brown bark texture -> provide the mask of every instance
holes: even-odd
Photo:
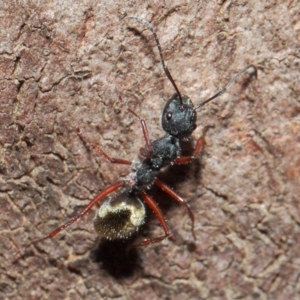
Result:
[[[0,243],[0,299],[297,299],[300,294],[300,183],[300,20],[300,0],[164,1],[115,1],[69,0],[59,1],[0,0]],[[229,91],[198,111],[197,128],[193,134],[194,139],[200,137],[205,126],[210,126],[205,138],[206,143],[201,155],[188,165],[174,166],[158,176],[188,202],[194,211],[196,240],[192,238],[190,220],[184,208],[156,188],[151,193],[162,210],[172,233],[171,238],[147,247],[129,248],[131,241],[115,242],[99,240],[93,228],[94,209],[86,216],[53,238],[40,242],[25,249],[23,256],[16,260],[14,254],[31,241],[44,236],[76,214],[103,188],[118,181],[130,172],[130,167],[111,164],[93,150],[93,145],[99,145],[112,156],[137,161],[140,147],[145,143],[139,121],[126,110],[131,109],[146,119],[151,139],[163,136],[160,120],[164,103],[175,91],[163,72],[153,35],[141,24],[126,17],[135,16],[150,21],[157,30],[167,64],[181,92],[189,96],[196,105],[218,91],[239,71],[248,64],[255,64],[259,71],[256,79],[248,73],[239,78]],[[134,243],[146,237],[162,235],[163,230],[150,210],[146,224],[134,238]]]

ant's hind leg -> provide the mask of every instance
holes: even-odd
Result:
[[[155,202],[149,195],[144,192],[142,192],[140,193],[141,197],[144,201],[150,208],[154,213],[162,226],[165,233],[165,235],[159,237],[146,239],[144,240],[140,243],[133,245],[136,246],[146,246],[155,243],[159,242],[170,236],[171,234],[165,220],[161,211],[158,206]]]
[[[80,213],[75,216],[62,225],[58,227],[47,235],[39,239],[33,241],[23,246],[22,249],[15,254],[15,260],[17,260],[24,254],[24,250],[31,246],[32,245],[47,239],[52,238],[58,234],[60,232],[71,225],[89,212],[93,206],[100,202],[100,201],[104,199],[110,194],[116,191],[121,187],[122,187],[124,183],[123,182],[119,182],[109,186],[104,189],[93,198]]]
[[[156,177],[154,181],[154,183],[166,193],[181,204],[182,205],[184,205],[189,215],[189,217],[192,223],[192,233],[195,240],[196,240],[196,236],[194,230],[194,219],[195,221],[194,215],[189,205],[186,201],[186,200],[182,198],[164,183],[158,179]]]

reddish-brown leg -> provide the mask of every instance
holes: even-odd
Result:
[[[153,150],[149,136],[148,130],[147,128],[146,121],[143,119],[137,114],[132,110],[130,109],[128,109],[128,111],[138,118],[140,121],[142,127],[143,133],[145,140],[147,149],[143,148],[140,149],[140,151],[141,155],[147,158],[151,158],[153,153]]]
[[[101,154],[101,155],[105,157],[105,159],[114,164],[120,164],[131,165],[131,162],[127,160],[117,158],[113,158],[111,157],[107,154],[98,146],[94,146],[94,150]]]
[[[188,163],[194,159],[200,152],[205,142],[204,139],[204,137],[200,137],[197,141],[196,144],[196,146],[194,150],[193,155],[189,156],[179,156],[174,159],[173,163],[178,164]]]
[[[116,158],[112,158],[107,154],[98,146],[97,145],[93,147],[95,151],[96,151],[102,155],[105,159],[114,164],[120,164],[131,165],[131,162],[127,160]],[[78,134],[84,143],[85,144],[87,144],[83,135],[81,134],[80,129],[81,128],[76,128]]]
[[[154,213],[162,226],[165,233],[165,235],[159,237],[146,239],[142,241],[142,242],[135,245],[136,246],[147,246],[147,245],[159,242],[166,238],[170,236],[171,234],[165,220],[161,211],[158,206],[155,202],[149,195],[144,192],[141,192],[141,196],[144,201],[150,208]]]
[[[36,243],[47,239],[52,238],[58,234],[60,232],[75,222],[89,212],[92,207],[100,201],[104,199],[105,197],[119,189],[124,183],[123,182],[119,182],[105,188],[105,189],[96,195],[90,202],[79,214],[75,216],[71,219],[48,234],[48,235],[42,238],[35,240],[28,244],[24,246],[23,247],[22,251],[19,251],[16,255],[20,256],[23,251],[30,246]]]
[[[192,223],[192,233],[195,240],[196,238],[196,236],[194,230],[194,220],[195,220],[193,212],[192,212],[190,207],[186,201],[186,200],[182,198],[178,195],[170,188],[164,183],[158,179],[156,177],[154,180],[155,184],[159,187],[170,196],[177,201],[182,205],[184,205],[188,213]]]

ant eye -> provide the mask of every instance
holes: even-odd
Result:
[[[166,119],[169,121],[172,117],[172,113],[171,112],[167,112],[166,115]]]

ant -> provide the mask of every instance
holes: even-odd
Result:
[[[110,185],[97,194],[81,212],[45,236],[24,246],[26,248],[33,244],[53,237],[88,213],[94,205],[103,201],[94,218],[94,227],[98,235],[111,240],[128,238],[136,232],[144,222],[146,214],[145,204],[152,210],[162,226],[164,234],[158,237],[144,239],[138,246],[144,246],[162,241],[171,235],[171,234],[162,212],[155,201],[148,193],[154,183],[157,186],[172,198],[185,207],[192,222],[192,233],[195,240],[194,225],[194,215],[188,203],[164,183],[155,176],[164,167],[175,164],[182,164],[191,162],[200,152],[204,144],[204,135],[196,140],[196,145],[191,156],[181,156],[181,143],[189,138],[196,127],[196,110],[226,92],[229,87],[243,74],[251,67],[254,71],[254,75],[257,76],[257,68],[253,65],[249,65],[236,74],[227,85],[211,97],[194,107],[189,97],[180,93],[165,63],[161,47],[156,32],[150,23],[137,17],[128,17],[145,25],[152,33],[155,39],[163,69],[167,77],[173,86],[176,92],[166,103],[162,113],[162,127],[165,132],[164,136],[155,140],[150,140],[146,123],[141,117],[132,110],[127,110],[140,121],[146,145],[140,149],[140,155],[143,159],[140,164],[134,165],[131,161],[111,157],[98,146],[94,146],[94,150],[101,154],[106,160],[113,164],[131,165],[133,171],[119,182]],[[80,136],[80,131],[77,129]]]

